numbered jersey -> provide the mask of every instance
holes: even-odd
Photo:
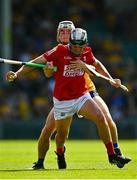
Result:
[[[95,60],[90,47],[85,48],[84,52],[83,54],[79,56],[75,56],[71,53],[68,45],[62,45],[60,44],[51,50],[44,53],[44,56],[46,60],[50,62],[52,61],[54,66],[56,66],[58,67],[58,71],[54,73],[55,77],[55,85],[53,95],[55,97],[59,100],[68,100],[78,98],[84,94],[88,91],[87,87],[85,85],[85,80],[84,76],[85,72],[81,69],[79,69],[75,70],[70,68],[70,62],[72,61],[79,60],[83,61],[88,64],[92,64]]]

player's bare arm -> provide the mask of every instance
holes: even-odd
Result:
[[[17,78],[23,77],[24,75],[31,71],[35,69],[35,67],[30,67],[23,65],[19,70],[15,72],[11,71],[7,72],[6,76],[6,80],[10,82],[15,80]],[[45,64],[46,64],[46,60],[43,55],[40,56],[28,62],[34,63]]]
[[[96,68],[96,71],[103,75],[107,77],[109,77],[109,78],[114,80],[114,82],[112,81],[110,81],[110,84],[115,87],[118,88],[121,86],[121,80],[119,79],[113,79],[109,72],[108,71],[105,67],[99,60],[94,57],[95,61],[92,65]]]

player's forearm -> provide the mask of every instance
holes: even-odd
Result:
[[[35,69],[37,68],[35,67],[30,67],[23,65],[16,73],[16,74],[18,78],[22,77],[26,74]],[[43,56],[43,55],[40,56],[28,62],[34,63],[43,64],[47,63],[46,62],[46,61],[44,57]]]
[[[96,67],[96,71],[103,75],[112,79],[113,79],[109,72],[108,71],[105,67],[101,62],[97,60],[95,67]]]
[[[17,78],[23,77],[23,76],[34,69],[34,67],[28,67],[23,65],[18,71],[16,71]]]

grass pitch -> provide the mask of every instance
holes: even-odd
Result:
[[[47,155],[45,164],[46,170],[38,170],[36,171],[27,169],[33,166],[31,164],[37,160],[37,141],[33,140],[6,140],[8,141],[0,140],[0,179],[137,179],[137,141],[130,140],[130,141],[125,140],[120,142],[121,149],[122,149],[124,154],[131,156],[132,160],[129,164],[127,164],[122,170],[113,165],[109,165],[106,152],[104,145],[101,141],[89,140],[68,140],[66,143],[67,150],[66,155],[67,164],[68,166],[66,170],[58,170],[57,166],[56,157],[54,152],[55,148],[55,143],[53,140],[51,143],[51,147]]]

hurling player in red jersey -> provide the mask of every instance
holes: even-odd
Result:
[[[49,139],[52,133],[55,129],[54,119],[53,114],[53,109],[52,109],[47,118],[47,122],[41,133],[41,135],[39,139],[38,152],[39,150],[39,161],[37,162],[40,162],[36,164],[36,168],[35,166],[33,167],[37,169],[43,167],[43,163],[45,155],[49,147]],[[67,38],[63,38],[64,37],[63,35],[64,34],[63,30],[60,34],[60,39],[57,40],[64,43],[64,44],[68,42],[68,39]],[[70,76],[74,76],[74,73],[74,72],[68,72],[68,68],[66,65],[65,70],[65,76],[72,77]],[[42,61],[42,58],[40,56],[40,58],[36,58],[33,62],[43,63]],[[77,55],[79,55],[79,49],[82,47],[78,48],[76,46],[77,51]],[[59,168],[65,168],[66,165],[62,165],[60,166],[59,164]],[[75,46],[73,46],[71,50],[75,52]],[[23,70],[19,71],[18,72],[18,76],[20,76],[22,71]],[[58,151],[57,152],[58,158],[62,158],[64,156],[59,156]],[[75,71],[75,75],[76,74],[78,75],[80,72],[78,69],[76,73]],[[58,31],[57,38],[59,38],[59,28]],[[69,57],[66,57],[66,59],[70,59],[71,60]],[[42,166],[40,163],[42,160]],[[123,164],[120,166],[124,166],[124,162]],[[62,40],[61,38],[61,34],[62,33]],[[87,50],[91,48],[86,48]],[[53,53],[51,52],[55,50],[53,50],[49,53]],[[68,30],[68,34],[70,33]],[[79,59],[78,57],[75,59]],[[40,59],[41,59],[40,61],[39,59]],[[47,140],[46,138],[47,136]],[[85,56],[84,57],[85,59]],[[45,63],[45,60],[44,61]]]
[[[57,133],[56,134],[56,153],[58,157],[58,162],[59,166],[66,168],[66,163],[64,154],[65,152],[65,140],[67,139],[73,116],[76,113],[81,115],[87,119],[94,121],[96,123],[99,135],[106,147],[109,160],[110,163],[115,164],[119,167],[122,167],[132,159],[126,158],[115,153],[112,141],[112,139],[108,123],[103,113],[99,107],[94,101],[91,97],[85,86],[84,72],[88,72],[85,63],[94,65],[95,67],[99,62],[93,55],[90,47],[87,47],[87,35],[86,31],[80,28],[76,28],[71,32],[70,39],[70,43],[67,45],[59,45],[44,54],[44,59],[45,57],[46,62],[52,63],[53,65],[58,67],[58,71],[54,73],[55,79],[55,85],[53,94],[54,114],[56,129]],[[102,64],[98,70],[104,75],[108,77],[112,78],[106,69]],[[121,85],[121,81],[118,79],[114,79],[115,83],[111,84],[116,87],[118,87]],[[47,66],[45,69],[45,74],[48,78],[52,73],[50,73],[50,68]]]

